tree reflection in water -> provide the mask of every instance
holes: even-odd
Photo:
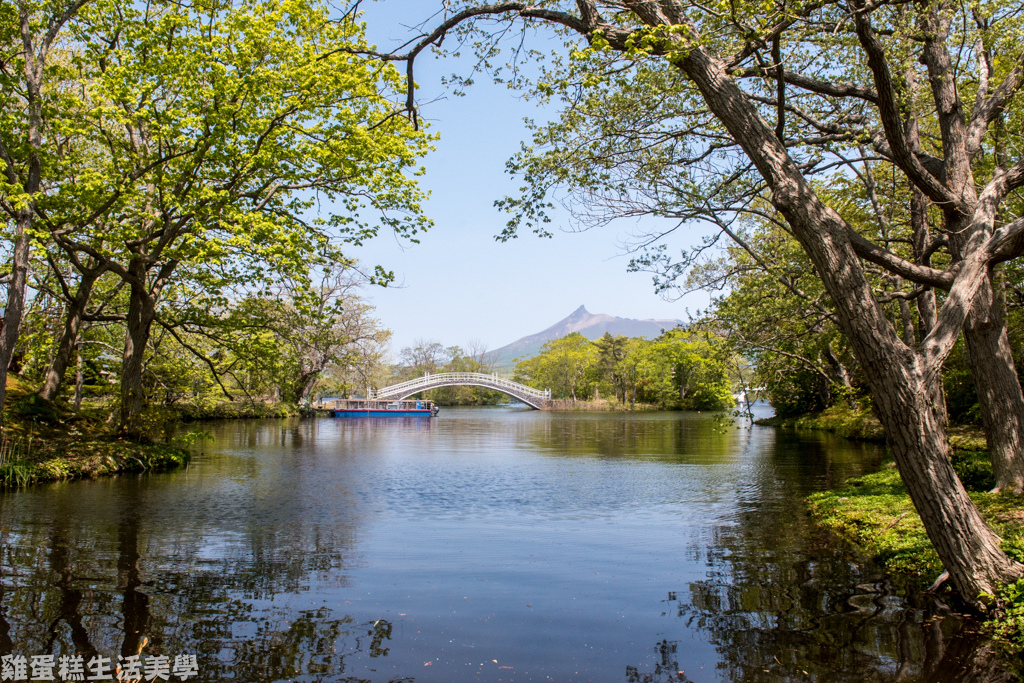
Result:
[[[807,494],[798,483],[808,477],[784,476],[794,468],[813,474],[816,469],[826,476],[830,458],[803,442],[793,443],[795,437],[779,431],[773,453],[786,456],[759,470],[762,475],[756,483],[757,493],[721,531],[717,542],[709,551],[709,563],[714,567],[706,580],[691,583],[688,601],[680,601],[674,592],[667,596],[677,617],[707,633],[722,657],[717,668],[727,681],[917,681],[935,683],[970,681],[999,683],[1018,680],[980,632],[976,622],[910,585],[893,585],[873,563],[854,557],[811,523],[804,506],[778,504],[788,498],[802,501]],[[792,460],[794,445],[800,448],[796,464]]]
[[[115,576],[103,576],[106,569],[75,561],[82,549],[69,546],[60,528],[51,529],[52,549],[40,549],[38,562],[20,564],[19,589],[0,592],[0,654],[84,655],[87,661],[93,655],[169,654],[188,653],[199,654],[201,680],[275,681],[296,679],[353,682],[365,679],[344,676],[348,656],[388,657],[392,623],[384,619],[359,624],[351,616],[337,616],[328,608],[298,611],[258,609],[246,594],[255,592],[246,576],[229,572],[204,571],[163,573],[158,581],[144,581],[139,562],[137,515],[127,513],[116,529],[118,553]],[[114,612],[115,588],[120,599],[121,622],[108,617]],[[271,589],[267,575],[262,576],[263,589]],[[13,577],[5,576],[1,586]],[[412,681],[411,677],[392,681]]]
[[[204,511],[192,508],[179,529],[152,522],[175,494],[173,482],[162,489],[114,480],[51,487],[45,505],[25,508],[15,534],[0,526],[0,654],[45,655],[106,656],[155,655],[198,654],[201,680],[275,681],[292,680],[358,682],[366,679],[346,676],[346,659],[386,658],[392,634],[392,623],[384,618],[368,622],[324,608],[299,610],[275,606],[275,597],[301,593],[311,580],[343,567],[343,552],[353,543],[351,523],[326,526],[308,522],[310,515],[292,500],[272,505],[273,524],[259,523],[267,513],[257,501],[248,501],[252,523],[241,537],[233,532],[218,536],[216,520],[204,518]]]
[[[767,681],[810,679],[828,681],[919,681],[932,683],[968,681],[1005,682],[1018,680],[988,641],[978,633],[977,624],[964,619],[936,600],[929,605],[926,598],[917,596],[907,602],[883,592],[831,595],[826,591],[804,590],[795,592],[764,590],[752,595],[741,586],[725,587],[705,583],[691,585],[692,605],[679,605],[679,616],[694,620],[699,628],[707,630],[723,658],[719,664],[726,680]],[[891,617],[894,611],[902,612],[896,620]]]
[[[678,643],[663,640],[655,645],[656,661],[654,670],[650,672],[641,672],[637,667],[627,666],[626,683],[687,683],[691,680],[685,676],[685,671],[681,671],[677,655]]]

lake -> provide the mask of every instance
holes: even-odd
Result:
[[[171,680],[439,682],[478,681],[931,681],[988,680],[999,668],[973,626],[940,601],[902,588],[810,524],[804,497],[881,466],[885,449],[824,434],[775,430],[706,413],[549,413],[513,407],[443,409],[437,418],[325,418],[204,423],[210,438],[200,442],[190,466],[180,471],[53,484],[0,494],[0,655],[80,657],[87,663],[142,654],[157,679],[162,655]]]

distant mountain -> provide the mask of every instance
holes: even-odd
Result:
[[[593,341],[607,332],[614,336],[621,335],[633,337],[655,338],[663,331],[674,328],[684,323],[675,319],[648,319],[642,320],[622,318],[605,314],[592,314],[586,310],[585,306],[581,306],[567,317],[542,331],[522,338],[516,341],[487,353],[486,358],[494,363],[496,369],[500,371],[513,368],[515,359],[525,359],[536,355],[545,342],[565,336],[576,331]]]

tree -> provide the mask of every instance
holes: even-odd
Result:
[[[355,295],[361,281],[350,272],[341,268],[325,272],[318,286],[306,290],[291,288],[273,302],[274,309],[271,327],[287,352],[284,358],[286,391],[282,392],[286,401],[307,402],[316,384],[329,366],[355,367],[378,358],[390,338],[390,331],[383,329],[379,321],[369,316],[373,308]]]
[[[439,341],[417,339],[414,346],[403,348],[400,353],[400,362],[392,368],[391,377],[383,383],[404,381],[421,377],[429,373],[476,373],[489,374],[493,372],[493,368],[486,358],[486,345],[478,340],[470,340],[468,352],[458,345],[444,347]],[[423,392],[424,397],[439,405],[448,406],[471,405],[495,405],[508,399],[500,392],[476,386],[449,385]]]
[[[474,386],[457,386],[453,385],[432,390],[428,394],[429,399],[440,405],[493,405],[507,400],[507,396],[499,392]],[[451,373],[474,373],[489,374],[494,370],[485,360],[486,349],[482,342],[472,340],[469,345],[473,349],[464,351],[460,346],[450,346],[444,351],[448,361],[440,368],[438,372]]]
[[[530,189],[524,199],[504,204],[524,218],[543,220],[544,198],[549,188],[584,178],[575,188],[602,197],[605,190],[648,211],[647,197],[660,213],[687,221],[702,217],[729,231],[727,216],[759,210],[755,199],[769,204],[809,257],[835,309],[835,315],[868,382],[899,469],[930,538],[957,587],[971,601],[1024,573],[999,547],[999,538],[987,527],[951,468],[944,415],[934,408],[943,365],[962,328],[986,327],[986,347],[1004,336],[990,281],[990,269],[1024,249],[1024,219],[1015,219],[1007,200],[1024,182],[1024,160],[1011,159],[1002,122],[1009,99],[1024,83],[1024,49],[1012,36],[1018,13],[991,5],[976,23],[966,7],[934,1],[917,5],[863,2],[711,7],[672,0],[580,1],[569,3],[460,5],[404,54],[382,57],[410,61],[451,31],[480,16],[546,21],[589,42],[589,49],[577,50],[567,77],[548,86],[551,93],[577,75],[569,112],[639,92],[644,101],[672,108],[658,139],[676,144],[673,157],[649,138],[645,154],[637,139],[612,135],[609,156],[588,156],[583,145],[572,148],[588,173],[573,176],[573,166],[524,167]],[[870,156],[882,159],[942,213],[943,227],[950,233],[953,267],[941,269],[905,257],[860,235],[845,217],[820,196],[811,179],[839,162],[851,144],[871,142]],[[864,260],[925,287],[949,289],[924,338],[911,345],[889,321],[867,275]],[[975,36],[981,43],[974,62],[976,90],[951,68],[950,45],[974,52]],[[918,120],[926,116],[925,93],[906,84],[919,78],[928,83],[937,115],[926,122],[939,134],[923,143]],[[948,40],[959,25],[978,29],[962,40]],[[999,357],[996,384],[1007,380],[1006,357]],[[991,50],[1000,39],[1003,57],[996,67]],[[672,162],[644,165],[650,154]],[[1011,437],[1021,438],[1020,425],[1011,420]],[[663,177],[676,191],[661,193]],[[514,221],[504,236],[512,237],[518,224]],[[925,71],[913,72],[919,59]],[[650,106],[636,109],[641,118]]]
[[[0,209],[6,216],[6,228],[13,228],[10,272],[3,276],[8,288],[0,340],[0,428],[3,423],[7,375],[25,311],[30,248],[37,217],[37,205],[49,174],[54,171],[48,158],[62,137],[52,126],[51,116],[67,104],[62,92],[52,99],[46,89],[52,67],[50,56],[64,27],[88,0],[42,3],[21,0],[16,3],[5,3],[0,9],[0,88],[0,159],[3,165],[0,181]]]
[[[73,92],[83,93],[63,120],[77,132],[71,146],[91,153],[66,182],[57,183],[34,210],[41,226],[74,263],[113,272],[125,282],[129,303],[123,314],[126,330],[121,376],[121,428],[135,435],[145,395],[141,380],[147,345],[166,293],[183,274],[211,295],[237,281],[259,290],[278,277],[304,278],[312,266],[339,261],[332,239],[359,245],[383,227],[411,237],[428,226],[417,205],[421,195],[406,172],[427,149],[428,138],[396,115],[387,94],[399,84],[397,73],[352,54],[362,43],[361,28],[350,21],[331,22],[327,6],[313,2],[253,3],[242,6],[151,3],[143,7],[118,0],[99,1],[80,10],[69,29],[81,75],[75,75]],[[389,274],[379,268],[374,278],[386,282]]]
[[[625,389],[629,391],[629,400],[631,408],[635,408],[638,384],[641,380],[641,368],[648,356],[647,349],[649,342],[641,338],[630,338],[626,346],[624,356],[620,362],[618,368],[619,375],[622,377]],[[626,402],[625,392],[622,401]]]
[[[552,396],[569,396],[574,404],[578,397],[589,398],[598,360],[597,348],[580,333],[574,332],[564,337],[546,342],[542,347],[538,355],[518,363],[516,367],[515,380],[537,387],[543,386],[551,389]]]
[[[48,253],[49,272],[56,282],[53,295],[62,299],[64,307],[63,328],[56,336],[57,342],[42,385],[37,395],[45,401],[54,402],[76,349],[79,344],[83,325],[100,315],[105,303],[118,292],[119,286],[112,291],[91,314],[87,311],[97,284],[107,271],[106,266],[90,258],[80,259],[74,252],[69,257],[74,266],[66,271],[59,262],[61,254]],[[77,275],[77,284],[72,280],[71,275]]]
[[[614,393],[622,403],[626,403],[626,377],[623,371],[623,362],[627,354],[628,338],[623,335],[612,336],[608,331],[602,337],[593,341],[598,351],[598,370],[600,374],[613,388]]]
[[[435,340],[416,339],[413,347],[404,347],[400,353],[401,362],[403,367],[402,380],[418,377],[428,373],[434,373],[447,362],[446,350],[441,343]]]
[[[649,383],[644,393],[663,406],[691,410],[726,410],[734,405],[731,388],[728,361],[731,353],[720,341],[680,329],[667,331],[646,347],[650,358],[645,368]]]
[[[771,260],[758,257],[738,246],[728,247],[725,256],[693,269],[688,279],[687,288],[725,289],[726,293],[715,299],[700,326],[722,334],[737,353],[754,362],[757,385],[765,387],[777,415],[791,415],[824,409],[842,398],[853,402],[863,390],[859,381],[855,387],[856,363],[849,351],[849,344],[839,329],[831,303],[804,252],[790,235],[771,222],[752,222],[752,226],[738,234],[755,255],[772,254]]]
[[[190,297],[178,296],[156,320],[160,329],[167,332],[181,347],[203,363],[224,392],[228,376],[247,394],[272,387],[276,397],[291,403],[307,403],[327,370],[335,368],[334,377],[357,376],[379,361],[391,334],[372,315],[373,307],[362,300],[358,292],[365,281],[354,263],[340,263],[320,269],[315,285],[304,278],[286,279],[260,294],[249,293],[235,300],[218,301],[204,292],[193,292]],[[347,381],[333,387],[347,394]],[[247,380],[241,381],[239,369]]]

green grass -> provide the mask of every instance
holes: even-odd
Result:
[[[190,456],[183,444],[165,438],[164,422],[154,419],[152,423],[151,438],[142,443],[114,436],[116,425],[109,417],[109,411],[91,410],[74,413],[66,404],[41,401],[33,394],[33,387],[12,377],[8,383],[8,400],[4,424],[0,437],[0,488],[17,488],[41,482],[94,477],[122,473],[169,469],[186,465]]]
[[[809,500],[811,513],[817,523],[855,545],[867,554],[876,559],[892,572],[927,579],[934,579],[942,570],[942,566],[912,505],[896,469],[892,467],[850,481],[842,488],[813,494]]]
[[[847,438],[870,441],[885,442],[885,435],[881,425],[869,408],[853,408],[843,402],[821,412],[789,417],[775,417],[758,419],[756,423],[761,425],[832,432]],[[971,426],[950,426],[949,431],[949,442],[956,450],[973,451],[985,451],[987,446],[984,434],[979,428]]]
[[[186,450],[174,444],[142,444],[116,439],[89,439],[75,442],[65,440],[44,442],[39,450],[35,451],[31,460],[19,460],[0,466],[0,488],[17,488],[41,482],[85,478],[124,473],[171,469],[187,464],[191,456]],[[51,451],[60,451],[61,455],[54,455]]]
[[[830,530],[882,564],[891,573],[910,577],[923,586],[929,585],[944,569],[930,542],[894,465],[890,464],[881,471],[850,480],[841,488],[814,494],[809,499],[811,514],[818,524]],[[1024,498],[1010,494],[990,494],[992,475],[987,453],[980,451],[957,450],[954,459],[954,466],[986,521],[1003,539],[1003,550],[1019,561],[1024,563]],[[1011,652],[1024,652],[1024,581],[1004,587],[996,596],[989,596],[988,631]]]

